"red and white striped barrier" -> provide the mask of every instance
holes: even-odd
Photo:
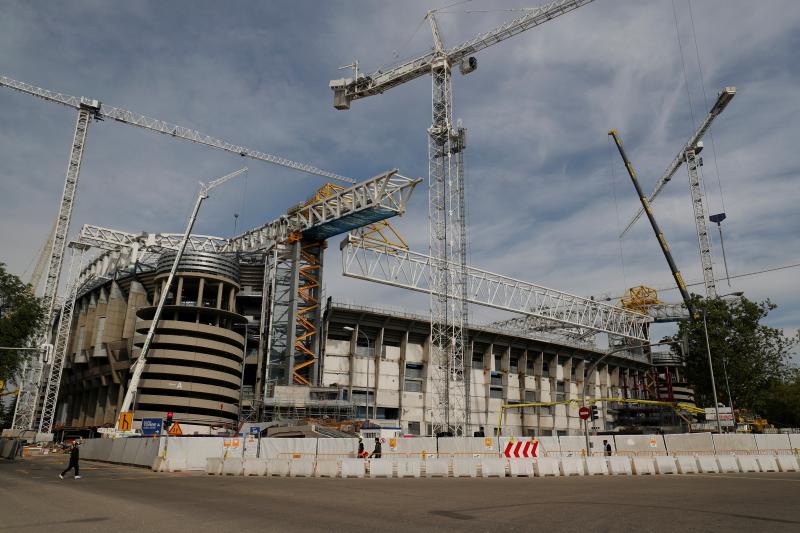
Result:
[[[504,453],[505,457],[510,458],[537,458],[537,451],[539,442],[535,440],[531,441],[526,441],[508,442],[505,448]]]

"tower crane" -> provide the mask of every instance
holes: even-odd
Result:
[[[428,74],[432,80],[432,123],[428,130],[430,254],[433,264],[430,293],[431,331],[431,355],[434,389],[434,406],[432,414],[433,433],[465,434],[469,427],[468,385],[464,375],[465,328],[467,317],[467,305],[464,297],[467,280],[463,172],[460,168],[464,129],[455,127],[452,120],[451,68],[457,66],[463,76],[477,69],[475,53],[587,4],[593,0],[559,0],[527,11],[521,16],[450,49],[445,48],[435,15],[436,11],[429,11],[425,16],[431,28],[434,44],[431,51],[384,71],[380,69],[369,75],[359,74],[357,61],[353,63],[354,77],[330,81],[330,86],[334,93],[334,108],[341,110],[350,109],[351,101],[380,94],[394,87]]]
[[[43,343],[49,338],[54,318],[55,300],[67,242],[67,237],[89,126],[92,119],[100,121],[107,119],[217,149],[307,173],[349,183],[356,183],[353,179],[320,169],[316,167],[230,143],[194,130],[135,113],[131,111],[103,104],[99,100],[83,97],[78,97],[52,91],[4,76],[0,76],[0,86],[33,96],[77,110],[78,114],[70,150],[65,182],[48,256],[44,288],[42,298],[48,321],[41,335]],[[33,361],[22,379],[24,393],[17,404],[24,414],[15,418],[14,429],[31,430],[35,423],[36,404],[39,395],[32,392],[41,388],[41,378],[44,371],[44,361]]]
[[[698,169],[699,163],[696,155],[703,149],[702,139],[716,118],[726,107],[736,94],[736,87],[726,87],[719,93],[716,101],[703,121],[691,137],[681,148],[664,173],[657,182],[653,191],[647,199],[647,205],[651,204],[663,188],[672,178],[684,161],[687,165],[689,183],[704,281],[707,298],[713,298],[717,297],[716,283],[714,278],[711,254],[711,246],[707,222],[706,223],[702,183],[702,178]],[[643,206],[636,214],[621,233],[620,237],[624,236],[646,210]]]
[[[204,200],[208,198],[211,190],[247,171],[247,166],[241,169],[206,183],[201,183],[199,192],[194,206],[188,221],[186,229],[178,246],[172,266],[161,294],[138,358],[133,368],[129,385],[119,411],[121,414],[129,411],[132,406],[139,382],[146,363],[147,354],[155,334],[162,311],[165,304],[182,256],[190,239],[192,230],[199,210]]]
[[[648,219],[672,274],[690,316],[694,314],[691,299],[681,274],[676,265],[673,257],[666,240],[655,218],[647,198],[643,192],[635,172],[630,162],[624,149],[622,141],[616,130],[612,129],[607,134],[613,138],[642,205],[642,209],[647,215]]]

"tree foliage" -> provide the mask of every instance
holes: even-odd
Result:
[[[706,299],[692,296],[700,318],[680,322],[678,335],[672,340],[687,339],[684,357],[687,380],[693,384],[698,405],[714,406],[709,367],[703,318],[705,312],[709,342],[719,402],[729,405],[728,386],[734,408],[743,408],[768,416],[767,408],[776,404],[769,400],[773,387],[791,382],[790,353],[798,339],[785,336],[782,330],[766,326],[760,322],[776,307],[768,300],[758,303],[743,297],[735,299]]]
[[[21,347],[26,345],[38,331],[44,320],[45,310],[40,299],[35,297],[30,286],[25,284],[16,276],[6,271],[4,263],[0,263],[0,346],[13,347]],[[29,357],[29,353],[3,350],[0,353],[0,380],[8,380],[15,375],[24,358]]]

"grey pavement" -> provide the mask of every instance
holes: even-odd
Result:
[[[407,532],[452,530],[463,531],[527,531],[544,528],[557,531],[800,531],[800,473],[619,477],[468,479],[334,479],[217,477],[194,473],[155,473],[142,469],[82,460],[80,480],[57,478],[68,459],[59,456],[29,458],[12,463],[0,463],[0,531],[249,531],[338,531]]]

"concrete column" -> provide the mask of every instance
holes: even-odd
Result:
[[[215,307],[218,309],[222,309],[223,294],[223,290],[224,286],[223,282],[219,282],[217,286],[217,296],[216,303]]]
[[[234,313],[236,309],[235,304],[236,290],[234,286],[231,286],[229,290],[228,310]]]
[[[201,307],[203,306],[203,296],[205,284],[205,279],[201,277],[199,280],[198,289],[198,297],[197,295],[198,306]]]
[[[183,275],[178,277],[177,286],[175,300],[175,305],[181,305],[182,299],[183,285],[184,279]]]

